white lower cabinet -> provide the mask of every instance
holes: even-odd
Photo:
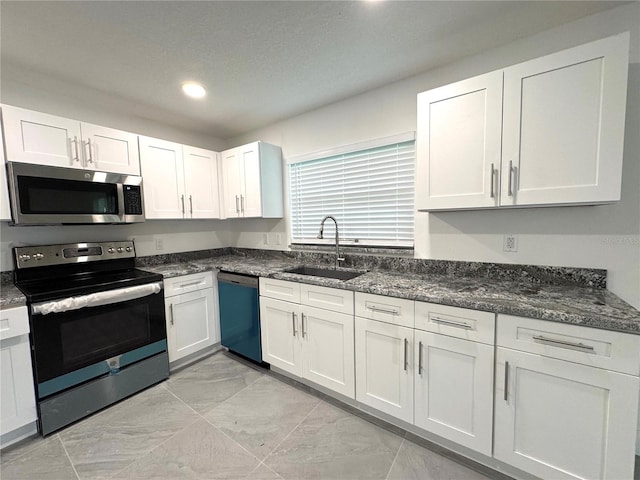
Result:
[[[353,299],[353,292],[338,289],[308,285],[301,285],[291,282],[260,278],[260,309],[263,361],[299,377],[306,379],[350,398],[355,397]],[[320,301],[325,305],[331,305],[332,310],[312,306],[304,303]],[[342,313],[350,308],[352,313]]]
[[[415,364],[418,366],[415,371],[415,425],[423,429],[489,456],[492,450],[493,406],[493,370],[494,346],[486,344],[415,330]]]
[[[356,399],[364,404],[432,433],[489,456],[492,451],[494,339],[495,315],[491,313],[361,293],[356,295],[356,330]]]
[[[356,317],[355,325],[356,363],[356,400],[409,423],[413,422],[414,415],[413,372],[414,368],[410,351],[413,347],[414,329],[363,318]]]
[[[165,304],[167,324],[167,337],[169,361],[171,363],[212,346],[220,341],[220,333],[215,298],[217,298],[216,285],[213,272],[206,272],[167,279],[164,280],[165,290]]]
[[[543,321],[500,315],[498,319],[498,341],[496,369],[495,433],[494,456],[499,460],[541,478],[566,479],[633,479],[639,384],[637,373],[638,365],[637,359],[626,366],[618,361],[619,342],[635,341],[635,355],[639,350],[637,336],[576,326],[559,325]],[[600,358],[634,374],[619,372],[593,366]],[[503,347],[501,343],[516,344],[524,351]]]
[[[28,312],[26,306],[21,306],[0,311],[0,430],[1,440],[0,447],[5,447],[37,431],[36,426],[37,414],[30,353]]]

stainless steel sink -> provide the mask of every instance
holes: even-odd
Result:
[[[286,270],[283,272],[302,275],[306,275],[343,280],[349,280],[364,274],[365,272],[339,270],[328,268],[321,268],[302,266]]]

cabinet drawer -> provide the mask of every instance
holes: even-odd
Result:
[[[342,313],[353,315],[354,311],[354,293],[351,291],[332,288],[306,284],[300,284],[300,304],[312,306]]]
[[[259,291],[261,296],[287,301],[295,303],[300,303],[300,284],[293,282],[261,277],[259,279]]]
[[[493,313],[416,301],[415,306],[415,328],[418,329],[493,345],[495,330],[495,314]]]
[[[23,306],[0,310],[0,340],[4,340],[29,333],[29,325],[27,307],[24,306]]]
[[[361,317],[413,328],[414,326],[414,301],[410,300],[366,293],[356,292],[355,297],[355,315]]]
[[[574,325],[500,314],[498,318],[497,333],[497,342],[500,346],[606,369],[637,376],[640,374],[640,336],[629,334]]]
[[[208,271],[200,273],[187,275],[164,280],[165,297],[187,293],[207,288],[212,288],[213,284],[213,272]]]

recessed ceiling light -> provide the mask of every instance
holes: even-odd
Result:
[[[202,98],[206,95],[206,91],[204,87],[200,84],[196,82],[186,82],[182,84],[182,89],[184,93],[188,96],[192,98]]]

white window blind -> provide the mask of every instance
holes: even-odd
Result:
[[[415,140],[393,144],[289,164],[290,210],[292,243],[333,243],[333,222],[328,221],[325,227],[325,239],[331,239],[324,242],[317,239],[320,223],[325,215],[333,215],[339,224],[341,242],[364,245],[413,246],[414,216],[414,186]]]

